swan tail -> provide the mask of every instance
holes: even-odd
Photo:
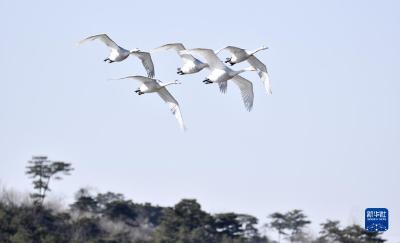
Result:
[[[220,82],[218,83],[219,87],[221,93],[225,94],[227,90],[227,81],[223,81],[225,82]]]

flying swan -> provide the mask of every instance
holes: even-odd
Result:
[[[229,51],[232,55],[231,57],[226,58],[225,64],[226,63],[228,63],[232,66],[236,64],[247,60],[248,63],[253,67],[258,70],[258,74],[263,83],[266,90],[269,94],[272,94],[271,83],[268,74],[267,70],[266,65],[259,60],[259,59],[254,56],[254,54],[262,50],[265,50],[269,48],[264,46],[253,51],[251,51],[236,47],[232,46],[227,46],[223,48],[222,48],[216,52],[217,54],[223,50],[225,50]]]
[[[157,48],[156,48],[152,51],[167,50],[175,50],[181,58],[183,62],[183,64],[181,68],[177,68],[177,74],[181,75],[188,74],[196,73],[209,66],[207,63],[204,63],[194,57],[190,54],[186,53],[186,54],[181,52],[185,50],[187,50],[186,49],[182,43],[169,43],[171,44],[166,44]]]
[[[97,40],[97,39],[101,41],[110,48],[111,52],[108,58],[104,59],[104,62],[108,61],[108,63],[120,62],[126,59],[131,55],[133,55],[140,59],[143,65],[147,72],[149,78],[153,78],[155,74],[153,61],[152,61],[150,53],[142,51],[136,48],[130,51],[123,48],[119,46],[106,34],[101,34],[88,37],[79,42],[80,45],[89,41]]]
[[[201,48],[195,48],[180,52],[184,53],[191,53],[198,54],[204,57],[210,68],[211,72],[203,82],[206,84],[214,83],[218,83],[221,92],[225,93],[227,89],[227,81],[231,80],[239,87],[245,107],[249,111],[252,109],[254,97],[253,90],[253,86],[251,82],[243,77],[239,76],[240,73],[247,71],[256,71],[256,68],[250,67],[237,71],[235,71],[225,65],[218,57],[213,50],[209,49]]]
[[[172,82],[164,83],[159,80],[142,76],[128,76],[126,77],[119,78],[116,80],[127,79],[133,79],[138,80],[141,84],[139,88],[135,91],[138,95],[142,95],[148,93],[157,93],[168,105],[178,122],[182,130],[185,131],[186,129],[183,120],[178,102],[176,100],[166,88],[166,86],[174,84],[181,84],[176,80]]]

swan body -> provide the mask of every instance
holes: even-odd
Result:
[[[157,93],[168,105],[170,109],[176,118],[182,130],[186,130],[181,113],[180,109],[179,104],[176,100],[166,88],[167,86],[175,84],[180,84],[180,82],[176,81],[166,83],[162,83],[161,81],[155,79],[142,76],[126,76],[128,77],[118,78],[119,79],[134,79],[140,82],[141,84],[135,92],[139,95],[150,93]]]
[[[253,51],[251,51],[236,47],[232,46],[228,46],[221,49],[216,52],[217,54],[223,50],[225,50],[229,51],[232,55],[231,57],[226,58],[226,59],[225,63],[229,63],[232,66],[236,64],[241,62],[246,61],[253,67],[258,70],[258,74],[263,83],[264,86],[268,94],[272,94],[271,83],[267,70],[266,65],[260,61],[257,57],[254,56],[254,54],[262,50],[265,50],[269,48],[264,46]]]
[[[171,44],[166,44],[164,45],[154,49],[154,51],[165,50],[175,50],[180,57],[181,57],[183,63],[181,68],[177,68],[177,73],[181,75],[197,73],[206,68],[209,66],[206,62],[205,64],[191,55],[192,54],[181,52],[186,50],[186,49],[182,43],[169,43]]]
[[[197,59],[193,60],[186,59],[185,57],[182,57],[183,63],[182,67],[177,69],[178,71],[177,73],[181,75],[190,74],[191,74],[199,72],[205,68],[209,67],[208,66],[208,64],[202,62]]]
[[[120,62],[126,59],[131,55],[138,57],[141,61],[146,70],[149,77],[154,77],[154,65],[152,61],[150,53],[141,51],[136,48],[132,50],[128,50],[119,46],[106,34],[101,34],[88,37],[79,42],[78,44],[83,44],[87,42],[95,40],[99,40],[109,47],[110,53],[108,57],[103,61],[110,63],[116,62]]]
[[[237,71],[233,70],[222,63],[213,50],[209,49],[200,48],[196,48],[181,52],[188,53],[197,53],[205,58],[210,68],[211,72],[203,82],[207,84],[214,83],[218,84],[221,92],[225,93],[227,89],[227,81],[231,80],[239,87],[245,107],[249,111],[252,109],[254,97],[253,90],[253,86],[251,82],[243,77],[239,76],[240,73],[247,71],[257,71],[252,67],[247,68]]]

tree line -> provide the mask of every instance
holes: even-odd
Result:
[[[19,202],[5,191],[0,194],[0,242],[9,243],[42,243],[59,242],[78,243],[82,242],[99,243],[135,242],[140,243],[260,243],[293,242],[316,243],[361,243],[384,242],[381,232],[368,232],[358,225],[351,225],[343,228],[338,221],[328,220],[321,224],[321,229],[318,236],[313,236],[307,232],[307,227],[311,222],[302,210],[297,209],[282,213],[278,212],[273,213],[268,216],[268,222],[260,227],[259,220],[251,215],[232,212],[213,214],[204,211],[195,199],[183,199],[172,207],[164,207],[153,205],[149,203],[136,203],[119,193],[109,192],[96,194],[85,188],[81,188],[76,192],[74,201],[66,208],[57,208],[45,200],[50,189],[50,184],[70,174],[73,169],[70,163],[49,160],[46,156],[34,156],[28,163],[26,174],[31,178],[34,190],[25,202]],[[279,236],[277,241],[271,240],[266,233],[261,233],[260,228],[270,233],[275,231]]]

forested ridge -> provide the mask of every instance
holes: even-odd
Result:
[[[60,206],[47,198],[51,183],[70,175],[73,169],[71,164],[60,161],[50,161],[46,156],[34,156],[28,163],[26,174],[32,179],[33,191],[29,196],[18,195],[11,189],[2,188],[0,195],[0,243],[12,243],[69,242],[73,243],[84,242],[96,242],[109,243],[114,242],[161,243],[207,243],[211,242],[220,243],[262,243],[285,242],[326,243],[334,242],[355,243],[385,242],[380,233],[367,232],[359,225],[340,226],[340,222],[329,220],[321,224],[320,232],[312,234],[307,227],[311,222],[302,210],[297,209],[282,213],[278,212],[267,215],[261,223],[258,218],[247,214],[228,212],[213,214],[204,211],[199,203],[194,199],[183,199],[172,207],[163,207],[154,205],[150,203],[138,203],[126,198],[122,194],[113,192],[95,193],[88,189],[82,188],[77,190],[73,203],[67,206]],[[277,235],[278,239],[272,240],[268,236]]]

